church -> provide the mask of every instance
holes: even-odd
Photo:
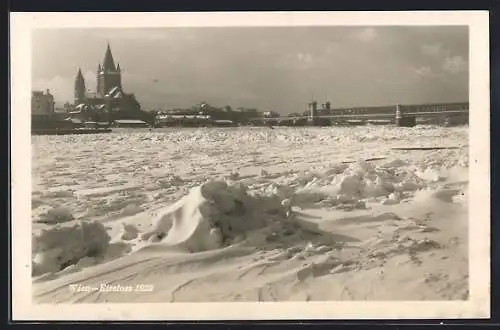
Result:
[[[148,113],[142,111],[139,103],[133,94],[123,92],[122,84],[122,74],[119,62],[115,66],[115,63],[109,43],[108,43],[103,63],[97,65],[96,80],[96,88],[94,92],[87,90],[85,80],[80,68],[75,79],[74,94],[74,110],[70,113],[84,120],[103,121],[110,122],[121,119],[137,119],[147,121],[151,120]]]

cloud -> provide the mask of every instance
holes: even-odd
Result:
[[[370,28],[365,28],[360,30],[353,33],[354,38],[364,42],[369,42],[374,40],[377,36],[378,35],[376,30],[374,29],[376,28],[368,27]]]
[[[71,102],[74,98],[74,84],[76,75],[75,71],[74,76],[70,77],[61,75],[56,75],[48,79],[43,78],[39,78],[33,79],[32,86],[32,90],[44,90],[49,89],[52,94],[54,95],[55,101],[58,106],[61,105],[67,101]],[[91,71],[86,71],[82,73],[84,77],[87,91],[95,91],[96,87],[96,73]]]
[[[411,69],[414,75],[415,75],[418,77],[424,78],[428,78],[437,76],[437,75],[430,66],[422,66],[420,67]]]
[[[108,29],[60,29],[41,33],[33,40],[33,87],[37,89],[50,88],[57,102],[73,101],[73,89],[76,72],[80,66],[85,77],[87,89],[95,90],[95,72],[97,63],[102,62],[107,38],[110,42],[115,61],[120,62],[123,74],[122,81],[125,93],[134,93],[144,109],[154,106],[189,106],[203,100],[215,104],[230,104],[235,107],[241,105],[286,112],[303,109],[313,94],[325,99],[329,98],[335,106],[364,105],[392,103],[396,95],[400,102],[427,102],[438,98],[453,102],[467,91],[468,77],[464,74],[452,74],[467,69],[468,55],[468,34],[454,27],[450,28],[454,33],[443,31],[443,27],[427,27],[423,33],[421,27],[359,27],[221,28]],[[54,48],[63,48],[65,52],[53,52]]]
[[[33,90],[44,90],[49,89],[54,96],[56,104],[61,104],[68,100],[72,100],[74,96],[74,90],[73,92],[74,84],[74,79],[73,79],[59,75],[57,75],[49,79],[34,79],[32,83]]]
[[[429,44],[422,45],[421,50],[424,55],[435,58],[440,62],[441,68],[445,73],[449,73],[454,74],[462,72],[467,70],[467,60],[463,56],[457,55],[452,55],[452,52],[439,43]]]
[[[295,56],[297,56],[297,59],[300,65],[300,68],[305,69],[306,69],[312,66],[314,61],[313,57],[311,54],[307,53],[299,53]]]
[[[442,67],[444,71],[450,73],[454,74],[462,72],[466,70],[467,68],[467,61],[461,56],[453,56],[449,57],[446,57],[445,59]]]
[[[85,81],[86,89],[92,91],[96,91],[96,87],[97,81],[96,72],[86,71],[82,73],[84,77]]]
[[[421,46],[421,51],[424,55],[432,57],[439,57],[444,55],[448,53],[441,44],[437,43],[438,44],[425,44]]]
[[[333,54],[339,54],[343,49],[342,45],[339,43],[329,43],[327,44],[326,44],[324,49],[325,49],[326,54],[330,55]]]
[[[280,61],[277,62],[277,65],[280,67],[296,70],[306,70],[312,67],[315,63],[315,59],[313,55],[309,53],[305,52],[299,52],[297,53],[285,54]]]

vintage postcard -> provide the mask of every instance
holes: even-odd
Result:
[[[490,312],[489,36],[487,11],[423,12],[82,13],[11,13],[12,220],[12,311],[14,320],[179,320],[487,318]]]

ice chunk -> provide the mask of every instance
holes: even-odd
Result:
[[[110,238],[106,231],[105,227],[99,222],[80,222],[72,226],[58,226],[47,230],[43,230],[37,235],[33,236],[33,250],[34,274],[42,274],[46,272],[53,272],[64,268],[69,265],[77,263],[81,259],[85,257],[93,257],[98,256],[104,253],[109,244]]]

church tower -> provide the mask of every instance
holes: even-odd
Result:
[[[101,72],[102,71],[101,66],[99,63],[96,71],[96,79],[97,85],[96,92],[99,93],[100,93],[101,87],[101,82],[99,78],[99,76]]]
[[[116,67],[110,47],[109,43],[108,43],[106,52],[104,58],[103,64],[98,66],[97,79],[97,93],[103,98],[111,89],[115,87],[122,88],[121,83],[121,72],[119,64]]]
[[[85,85],[85,81],[80,68],[79,67],[78,72],[75,81],[74,92],[75,102],[77,103],[84,100],[85,98],[86,89]]]

